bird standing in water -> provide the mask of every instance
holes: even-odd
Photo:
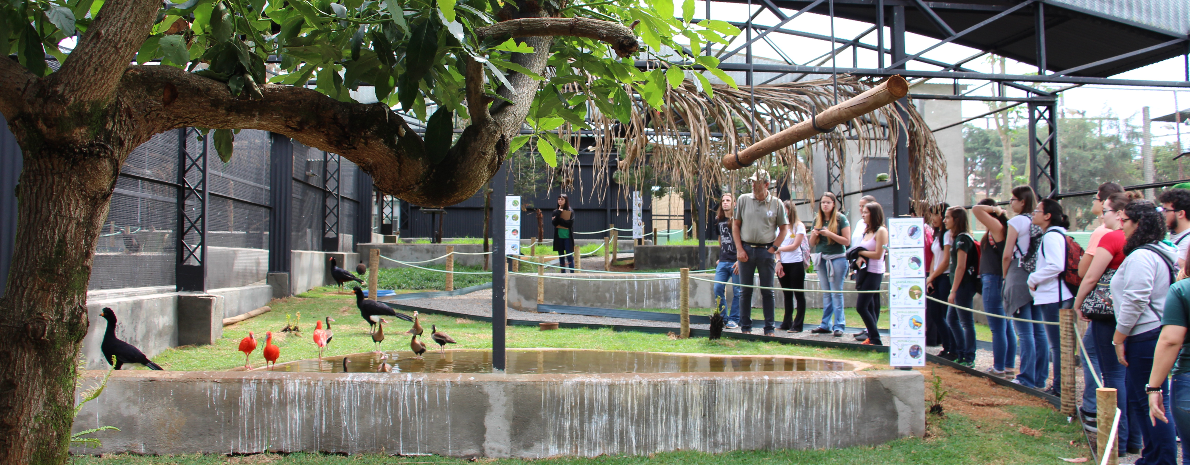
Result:
[[[414,310],[413,319],[413,327],[408,331],[404,334],[411,334],[417,336],[423,336],[424,328],[420,325],[419,318],[419,312]]]
[[[381,362],[378,368],[378,372],[391,372],[393,367],[385,361],[388,357],[387,354],[381,355],[380,362]]]
[[[272,334],[271,331],[266,333],[266,344],[262,351],[262,355],[266,361],[266,366],[274,365],[279,357],[280,353],[279,347],[275,345],[272,345]]]
[[[164,370],[160,366],[151,361],[142,351],[115,336],[115,330],[117,323],[117,319],[112,309],[106,307],[101,311],[101,315],[108,323],[101,345],[101,351],[109,364],[114,363],[115,370],[120,370],[124,363],[135,363],[142,364],[153,370]]]
[[[239,344],[238,350],[245,353],[245,369],[249,370],[251,369],[249,361],[250,354],[257,348],[258,344],[254,337],[254,333],[250,331],[248,336],[242,339]]]
[[[414,335],[411,340],[410,347],[413,352],[414,352],[418,359],[421,359],[423,354],[426,352],[426,347],[424,343],[418,341],[416,335]]]
[[[383,324],[388,322],[386,319],[381,318],[378,322],[376,331],[372,335],[372,339],[376,347],[376,353],[382,352],[380,348],[381,344],[385,338],[383,331]]]
[[[321,360],[323,352],[323,350],[326,346],[327,340],[327,336],[326,332],[322,327],[322,321],[317,321],[315,330],[313,332],[313,339],[319,350],[318,358]]]
[[[437,331],[436,325],[432,325],[432,332],[431,336],[432,340],[440,346],[440,353],[444,353],[444,348],[446,344],[452,344],[457,342],[448,335],[444,333]]]

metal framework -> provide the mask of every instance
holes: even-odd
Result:
[[[1051,197],[1058,193],[1060,185],[1058,148],[1057,139],[1057,119],[1056,102],[1045,103],[1030,102],[1028,106],[1029,120],[1029,153],[1032,175],[1030,179],[1031,187],[1042,197]],[[1043,183],[1048,183],[1048,190],[1042,190]]]
[[[342,201],[340,175],[341,160],[339,155],[324,151],[323,180],[324,203],[323,214],[323,250],[329,252],[339,251],[339,235],[340,231],[339,214]]]
[[[180,232],[177,236],[176,284],[177,291],[189,291],[206,292],[207,226],[208,191],[207,187],[208,171],[207,162],[208,138],[200,136],[197,130],[187,127],[179,139],[178,202],[178,225]],[[198,136],[202,148],[192,155],[187,146],[191,135]]]

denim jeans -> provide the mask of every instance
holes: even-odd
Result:
[[[755,285],[755,272],[759,271],[761,287],[774,287],[775,265],[772,254],[764,247],[754,247],[745,245],[744,250],[749,257],[747,261],[739,262],[740,282],[744,285]],[[774,329],[774,317],[775,295],[774,291],[770,289],[761,289],[764,320],[764,333],[771,333]],[[741,308],[742,314],[740,325],[742,333],[749,333],[752,327],[751,311],[753,287],[744,287],[741,291]]]
[[[988,324],[992,335],[993,357],[993,369],[1000,371],[1015,366],[1016,348],[1016,336],[1012,326],[1008,324],[1010,320],[988,317]],[[1003,276],[991,274],[981,274],[982,284],[982,297],[985,312],[997,315],[1005,315],[1004,306],[1002,296]]]
[[[713,292],[717,300],[718,309],[724,318],[724,322],[733,321],[738,324],[740,319],[740,294],[741,288],[737,285],[741,282],[739,275],[734,273],[732,269],[735,262],[729,262],[719,261],[717,265],[714,279],[717,283],[713,285]],[[731,300],[730,307],[727,309],[727,301],[725,297],[726,284],[718,284],[729,281],[733,284],[732,289],[733,294]]]
[[[1179,437],[1183,438],[1181,442],[1182,446],[1183,465],[1190,465],[1190,373],[1173,375],[1167,410],[1167,419],[1171,419],[1174,423]]]
[[[1155,464],[1170,465],[1176,464],[1176,439],[1173,424],[1157,421],[1155,426],[1148,418],[1148,396],[1145,391],[1151,370],[1160,328],[1156,328],[1147,332],[1129,336],[1125,341],[1125,357],[1128,364],[1126,369],[1127,375],[1126,383],[1128,391],[1128,401],[1129,415],[1136,419],[1145,418],[1139,423],[1144,445],[1141,456],[1135,463],[1149,465]],[[1169,383],[1166,379],[1162,384],[1163,398],[1166,402],[1165,409],[1169,413]]]
[[[1098,358],[1098,353],[1099,345],[1096,343],[1089,322],[1086,332],[1082,338],[1082,345],[1085,349],[1089,360],[1083,360],[1082,366],[1084,373],[1084,390],[1081,408],[1089,413],[1097,413],[1097,404],[1095,390],[1097,387],[1092,370],[1097,374],[1101,372],[1100,362]],[[1076,350],[1076,357],[1081,359],[1083,356],[1081,351]]]
[[[1013,324],[1016,330],[1020,357],[1019,364],[1019,371],[1016,378],[1022,385],[1033,388],[1044,388],[1048,367],[1048,343],[1044,328],[1045,325],[1013,320]],[[1040,315],[1032,305],[1024,305],[1013,313],[1013,317],[1029,320],[1041,320]]]
[[[819,289],[826,291],[837,291],[843,289],[843,283],[847,269],[847,261],[843,256],[832,260],[819,259],[815,266],[819,280]],[[823,317],[820,328],[835,331],[842,331],[846,329],[843,293],[823,292]]]
[[[976,339],[973,318],[973,314],[969,311],[952,306],[948,308],[946,320],[954,341],[953,353],[957,356],[956,362],[974,362],[976,350]],[[971,308],[975,292],[969,287],[961,284],[956,292],[954,305],[963,307]],[[949,291],[946,296],[949,298]]]
[[[1052,358],[1052,384],[1054,392],[1060,392],[1060,388],[1061,384],[1060,379],[1061,365],[1060,348],[1060,329],[1058,325],[1039,325],[1044,326],[1044,330],[1048,342],[1049,354]],[[1034,319],[1038,319],[1050,322],[1059,322],[1059,310],[1062,308],[1069,308],[1072,304],[1071,300],[1064,301],[1046,304],[1034,305]],[[1040,387],[1043,387],[1046,374],[1043,370]]]
[[[1115,324],[1110,321],[1092,321],[1088,327],[1088,332],[1094,340],[1097,348],[1103,347],[1105,350],[1097,350],[1096,355],[1098,362],[1097,369],[1105,388],[1113,388],[1117,390],[1117,408],[1121,411],[1121,416],[1118,431],[1118,449],[1123,451],[1130,445],[1139,445],[1139,427],[1133,429],[1131,425],[1137,424],[1129,415],[1128,406],[1128,393],[1126,383],[1126,369],[1118,360],[1112,342],[1115,331]],[[1136,436],[1136,440],[1129,441],[1130,436]],[[1104,426],[1110,429],[1110,425]]]
[[[857,311],[862,319],[866,329],[870,343],[876,345],[882,345],[882,343],[877,325],[877,321],[880,309],[875,297],[879,295],[874,293],[864,293],[857,296]],[[863,273],[863,277],[861,281],[857,282],[857,290],[879,290],[882,283],[883,273]]]

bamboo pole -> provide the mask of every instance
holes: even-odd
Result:
[[[380,251],[377,247],[370,250],[369,257],[368,285],[369,297],[374,300],[379,300],[377,296],[378,288],[378,273],[380,258]]]
[[[546,257],[537,257],[536,260],[539,264],[537,270],[538,277],[537,284],[537,296],[536,301],[538,305],[544,304],[544,264],[546,261]]]
[[[573,269],[574,267],[573,273],[579,273],[581,270],[581,259],[582,255],[579,248],[578,249],[577,244],[574,248],[573,254],[574,258],[573,263]]]
[[[1110,433],[1111,427],[1115,420],[1117,401],[1117,390],[1113,388],[1097,388],[1096,393],[1097,415],[1097,427],[1098,431],[1097,442],[1096,440],[1098,456],[1101,460],[1106,453],[1108,458],[1106,463],[1110,465],[1118,465],[1118,451],[1121,445],[1117,443],[1109,450],[1104,449],[1110,439]]]
[[[895,74],[879,85],[861,94],[829,108],[805,121],[785,129],[754,144],[737,153],[725,155],[722,160],[722,165],[729,170],[735,170],[750,165],[759,158],[812,137],[829,131],[838,125],[889,104],[907,95],[908,85],[904,78]]]
[[[690,338],[690,332],[689,297],[689,287],[690,283],[689,278],[689,268],[680,268],[680,281],[679,302],[681,315],[680,330],[680,338]]]
[[[1074,333],[1074,309],[1060,309],[1060,344],[1062,367],[1059,380],[1061,385],[1061,410],[1065,415],[1072,416],[1076,414],[1076,399],[1075,377],[1076,363],[1075,359],[1076,343]]]
[[[445,291],[454,291],[454,246],[450,245],[446,247],[446,254],[447,254],[445,266],[446,273],[445,276]]]

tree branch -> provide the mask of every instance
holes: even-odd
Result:
[[[162,5],[161,0],[123,0],[105,2],[94,21],[58,71],[49,77],[48,88],[56,90],[69,103],[82,103],[105,102],[112,97],[120,82],[120,77],[145,41],[154,23],[155,16]]]
[[[38,78],[21,65],[13,58],[0,58],[0,82],[5,83],[0,88],[0,111],[8,121],[12,121],[18,113],[28,108],[26,97],[28,89],[36,83]]]
[[[513,19],[477,29],[476,32],[480,39],[497,39],[512,37],[563,36],[582,37],[609,43],[620,58],[625,57],[638,51],[639,43],[630,28],[613,22],[576,17],[574,18],[533,18]]]
[[[468,54],[461,54],[466,66],[464,79],[465,81],[465,89],[469,115],[473,122],[485,123],[491,119],[491,117],[487,109],[489,100],[484,94],[484,77],[483,66]]]

